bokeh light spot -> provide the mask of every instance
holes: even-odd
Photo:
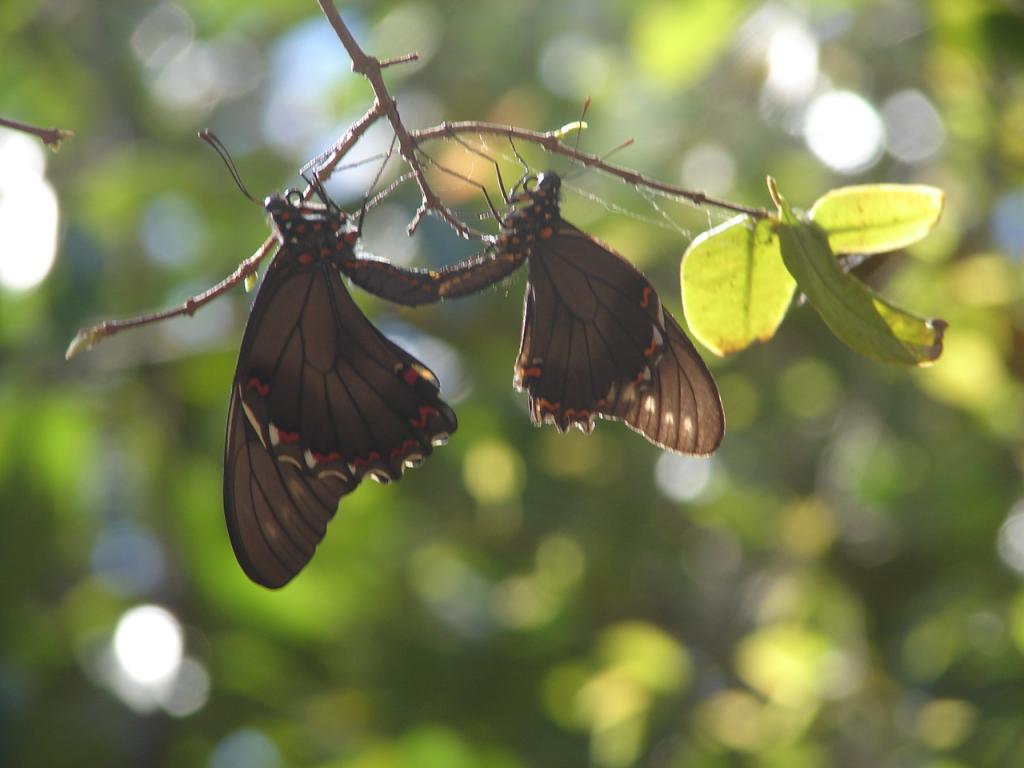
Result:
[[[586,560],[584,552],[575,539],[563,534],[553,534],[543,540],[537,550],[536,557],[537,578],[553,588],[565,588],[573,585],[579,581],[584,572]]]
[[[280,753],[273,741],[260,731],[252,728],[246,728],[234,732],[225,737],[218,743],[209,759],[208,768],[279,768],[283,764]]]
[[[469,637],[479,637],[491,627],[488,605],[492,592],[491,584],[465,562],[459,554],[446,544],[438,542],[428,542],[415,552],[410,562],[410,580],[414,589],[437,616],[461,633]]]
[[[177,673],[182,660],[184,640],[182,628],[175,616],[165,609],[155,605],[140,605],[126,612],[119,621],[113,637],[113,648],[116,660],[122,671],[133,681],[141,685],[159,685],[169,682]]]
[[[1024,262],[1024,189],[1019,189],[1000,196],[994,207],[991,218],[991,229],[992,235],[998,246],[1017,263]]]
[[[27,136],[0,129],[0,249],[0,285],[15,291],[27,291],[42,282],[51,270],[56,257],[59,209],[56,194],[44,177],[45,161],[44,150],[39,142]]]
[[[800,557],[813,558],[822,555],[834,541],[837,531],[834,517],[830,509],[820,499],[810,498],[793,504],[784,510],[781,520],[781,535],[782,541],[787,550]]]
[[[997,548],[1000,557],[1006,565],[1018,573],[1024,575],[1024,501],[1018,501],[1012,508],[998,533]]]
[[[803,358],[792,363],[785,368],[778,380],[778,396],[783,406],[795,417],[810,420],[822,417],[834,409],[838,399],[841,385],[835,372],[831,367],[815,358]]]
[[[278,39],[272,50],[270,59],[269,94],[264,111],[263,130],[265,137],[285,156],[305,159],[323,150],[330,142],[337,118],[334,108],[333,91],[349,75],[348,59],[338,53],[338,41],[332,29],[319,18],[312,18],[294,26]],[[357,20],[348,15],[347,20],[358,40],[363,30]]]
[[[611,66],[608,56],[595,40],[576,33],[569,33],[553,40],[545,49],[540,58],[540,76],[542,81],[551,92],[568,99],[576,100],[602,91]]]
[[[927,376],[919,376],[918,380],[923,388],[936,400],[970,408],[989,408],[994,401],[994,394],[1006,387],[1008,378],[1004,363],[988,334],[970,329],[957,328],[945,335],[943,356],[937,365],[929,369]]]
[[[775,703],[790,708],[800,708],[812,705],[820,699],[828,680],[824,673],[828,654],[831,649],[826,637],[796,625],[780,624],[762,629],[744,638],[737,650],[736,668],[741,677],[753,688]]]
[[[205,667],[194,659],[186,657],[182,661],[177,676],[163,698],[162,707],[170,715],[181,718],[194,714],[204,707],[209,698],[210,688],[210,677]]]
[[[704,142],[691,147],[684,156],[681,177],[682,184],[688,188],[697,189],[713,195],[725,195],[733,186],[736,175],[736,165],[732,155],[726,148],[716,142]]]
[[[111,525],[103,530],[93,547],[91,554],[91,563],[94,573],[115,591],[125,595],[135,595],[155,588],[164,574],[165,562],[163,553],[155,536],[143,528],[127,523]]]
[[[147,256],[156,263],[166,266],[183,266],[193,259],[202,248],[205,241],[205,223],[196,206],[187,198],[181,195],[169,194],[153,200],[143,213],[140,236]]]
[[[522,459],[509,444],[496,439],[487,439],[476,442],[467,452],[463,467],[463,480],[468,491],[481,503],[499,503],[512,499],[521,486],[524,472]]]
[[[665,452],[661,454],[655,467],[655,478],[658,489],[668,498],[681,502],[692,501],[700,497],[708,487],[712,477],[714,459],[687,457]]]
[[[818,79],[819,48],[817,40],[811,30],[805,24],[793,21],[779,25],[772,33],[766,54],[768,69],[765,86],[775,98],[788,102],[798,102],[810,95]]]
[[[493,588],[491,596],[492,613],[499,624],[514,629],[524,629],[541,625],[553,617],[558,604],[550,592],[541,588],[535,579],[525,576],[513,576],[502,581]]]
[[[945,138],[945,130],[941,117],[936,109],[924,94],[917,90],[909,89],[893,94],[883,103],[881,111],[885,129],[885,140],[886,150],[894,157],[902,162],[910,164],[922,162],[936,153],[941,147]]]
[[[729,689],[713,694],[702,703],[698,711],[699,726],[708,736],[724,746],[743,752],[754,752],[791,743],[800,737],[810,724],[816,711],[813,707],[791,709],[765,703],[747,691]]]
[[[133,53],[146,67],[156,69],[161,68],[187,49],[192,44],[194,37],[194,23],[186,11],[179,4],[168,2],[161,2],[142,18],[132,33],[131,42]]]
[[[917,732],[922,741],[930,748],[938,750],[945,750],[957,747],[971,735],[977,718],[977,712],[967,701],[953,699],[939,699],[929,702],[922,707],[917,718]]]
[[[952,629],[942,616],[933,616],[926,619],[915,626],[904,640],[901,650],[901,661],[907,675],[912,679],[920,683],[930,682],[939,678],[951,666],[959,651],[959,640]]]
[[[407,74],[425,66],[433,57],[439,48],[444,30],[440,12],[429,4],[417,2],[409,2],[392,7],[380,20],[373,32],[371,44],[367,46],[367,50],[374,50],[374,54],[382,59],[405,55],[414,50],[418,55],[417,61],[402,64],[401,74]]]
[[[829,167],[839,172],[851,174],[865,170],[875,163],[880,156],[884,139],[884,130],[882,120],[872,105],[862,97],[849,91],[830,91],[814,99],[808,109],[804,124],[804,134],[808,147],[819,160]]]

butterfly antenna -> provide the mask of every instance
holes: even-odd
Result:
[[[492,156],[480,148],[467,141],[457,134],[453,134],[453,138],[466,149],[472,153],[482,158],[493,165],[497,182],[503,201],[506,205],[510,202],[507,190],[502,177],[500,166],[496,158]],[[484,187],[483,191],[492,214],[495,215],[496,221],[500,219]]]
[[[517,198],[526,187],[530,179],[535,177],[532,170],[529,165],[518,150],[512,138],[508,137],[511,148],[516,158],[523,169],[523,173],[512,188],[511,193],[511,202],[515,202]]]
[[[361,235],[365,215],[374,190],[382,177],[383,173],[393,154],[399,137],[395,134],[390,145],[381,162],[373,179],[368,187],[363,199],[357,223],[357,230]]]
[[[532,171],[529,165],[519,152],[512,138],[508,136],[509,143],[514,154],[514,155],[524,170],[523,174],[520,181],[530,175]]]
[[[259,203],[247,189],[241,179],[240,174],[235,164],[223,142],[211,130],[205,129],[198,132],[198,137],[212,147],[220,157],[228,169],[236,185],[245,197],[254,203]]]
[[[578,120],[578,126],[573,147],[574,156],[577,153],[582,132],[585,126],[584,120],[591,103],[591,99],[588,95],[584,101],[579,119]]]

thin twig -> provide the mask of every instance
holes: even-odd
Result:
[[[229,290],[258,269],[259,264],[276,244],[276,238],[272,236],[268,238],[254,254],[244,261],[228,276],[214,286],[199,294],[188,299],[181,305],[175,308],[140,315],[120,320],[110,320],[79,330],[67,349],[65,356],[67,360],[82,351],[89,349],[102,340],[122,331],[179,316],[194,314],[196,310]]]
[[[352,71],[362,75],[369,83],[375,95],[374,107],[382,109],[399,141],[399,152],[410,168],[420,190],[422,201],[408,228],[409,235],[414,233],[425,214],[433,212],[452,227],[464,239],[474,239],[475,232],[462,222],[440,199],[429,185],[416,155],[417,143],[412,139],[399,114],[395,100],[390,94],[382,76],[382,62],[377,58],[367,55],[356,41],[331,0],[318,0],[319,5],[352,60]],[[387,65],[413,60],[408,56],[387,60]]]
[[[376,121],[383,116],[383,109],[376,103],[354,123],[336,143],[333,147],[307,163],[300,170],[300,175],[304,175],[305,171],[312,167],[317,178],[322,182],[327,181],[331,176],[336,166],[347,154],[372,125]],[[305,201],[313,190],[312,185],[302,194]]]
[[[601,170],[635,186],[655,190],[668,196],[687,200],[699,206],[711,206],[749,215],[754,218],[766,218],[772,214],[765,209],[741,205],[717,198],[698,191],[689,190],[655,180],[627,168],[606,162],[602,157],[574,149],[561,141],[560,131],[536,132],[514,126],[474,121],[446,122],[436,126],[410,132],[410,138],[417,144],[437,139],[453,138],[460,134],[496,135],[541,146],[544,150],[571,158],[583,165]]]
[[[43,128],[6,118],[0,117],[0,125],[38,138],[47,146],[54,151],[58,151],[63,140],[74,137],[74,131],[58,128]]]
[[[381,69],[400,64],[416,61],[419,59],[419,53],[413,52],[401,56],[380,60],[379,64]]]

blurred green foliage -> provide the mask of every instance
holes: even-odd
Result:
[[[480,298],[408,312],[356,297],[387,332],[445,340],[426,361],[458,358],[441,380],[461,419],[451,443],[395,486],[366,485],[345,499],[318,555],[292,586],[273,594],[248,583],[233,559],[222,518],[221,467],[227,395],[248,298],[240,288],[192,318],[121,335],[66,364],[62,352],[79,325],[175,303],[224,276],[268,234],[263,212],[243,199],[195,132],[211,126],[233,151],[249,186],[261,195],[295,184],[294,170],[341,133],[371,97],[312,3],[6,0],[0,8],[0,115],[77,132],[58,154],[46,153],[46,175],[60,202],[59,249],[53,272],[33,290],[0,289],[0,564],[0,763],[5,765],[312,766],[344,768],[843,766],[1024,766],[1024,511],[1021,482],[1024,355],[1021,268],[1024,246],[1024,19],[1016,5],[992,0],[834,0],[785,4],[745,2],[364,2],[341,9],[369,51],[382,56],[420,50],[421,63],[387,71],[404,116],[416,127],[447,119],[490,119],[545,130],[576,120],[585,95],[593,98],[582,146],[598,153],[634,137],[617,161],[664,180],[698,185],[737,202],[767,206],[763,177],[771,173],[791,200],[812,200],[841,183],[928,183],[945,189],[948,204],[937,231],[906,254],[874,261],[871,282],[900,304],[950,321],[944,356],[920,372],[881,366],[839,345],[807,307],[793,311],[771,342],[712,365],[723,389],[729,433],[711,461],[668,458],[620,425],[603,422],[591,437],[532,428],[511,382],[523,275]],[[640,264],[676,311],[679,257],[691,237],[728,217],[672,204],[594,174],[579,174],[565,197],[566,215]],[[799,137],[800,99],[772,97],[765,84],[793,40],[813,41],[813,90],[852,90],[886,115],[887,149],[856,173],[830,171]],[[179,622],[185,661],[169,689],[145,695],[127,685],[116,639],[129,609],[160,604]],[[408,187],[367,217],[367,247],[386,257],[404,250],[420,265],[449,263],[472,250],[434,220],[409,244],[401,233],[417,203]],[[477,193],[448,185],[469,212],[484,208]],[[565,171],[564,161],[531,153],[531,162]],[[355,207],[366,187],[336,188]],[[923,121],[907,138],[906,104]],[[458,161],[459,149],[442,144],[431,151]]]

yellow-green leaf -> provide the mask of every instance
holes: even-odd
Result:
[[[837,254],[850,253],[874,254],[893,251],[911,245],[926,236],[937,223],[944,205],[944,192],[938,188],[922,185],[877,184],[846,187],[830,191],[816,201],[809,214],[811,220],[825,230],[832,251]]]
[[[817,224],[800,222],[774,188],[773,197],[779,205],[781,222],[778,233],[783,261],[812,305],[835,335],[856,351],[884,362],[923,366],[935,361],[942,352],[942,339],[946,324],[943,320],[922,318],[909,313],[884,300],[851,275],[841,270],[830,248],[827,235]]]
[[[773,222],[765,219],[756,222],[748,216],[741,215],[697,237],[685,252],[681,267],[681,278],[684,313],[690,330],[704,346],[721,356],[744,349],[755,341],[771,338],[784,317],[793,295],[795,283],[783,264]]]

